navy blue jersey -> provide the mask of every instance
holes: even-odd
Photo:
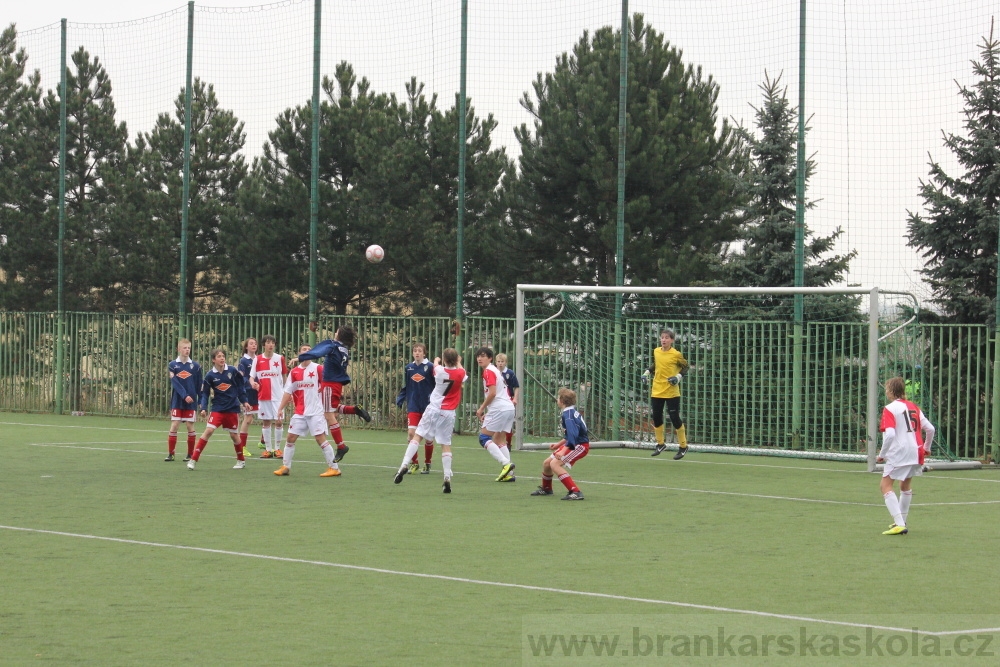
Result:
[[[506,384],[508,396],[513,400],[515,393],[515,389],[519,388],[519,383],[517,378],[512,369],[508,367],[503,370],[501,374]]]
[[[406,403],[408,412],[423,413],[426,409],[435,386],[434,371],[433,363],[425,359],[419,364],[415,361],[408,364],[405,369],[406,385],[404,389],[405,395],[404,399]]]
[[[210,394],[212,394],[212,412],[227,413],[240,413],[242,404],[246,402],[245,384],[242,374],[234,367],[227,364],[221,372],[212,367],[205,375],[201,400],[201,410],[207,410]]]
[[[572,448],[580,444],[589,443],[589,434],[587,426],[582,416],[573,405],[564,409],[561,414],[561,419],[562,427],[565,433],[566,446]]]
[[[248,403],[252,405],[258,405],[258,394],[249,382],[250,375],[257,357],[244,354],[240,359],[238,363],[237,368],[244,379],[245,390]]]
[[[309,351],[298,355],[299,360],[317,360],[323,357],[323,382],[335,382],[345,385],[351,381],[347,371],[349,360],[349,349],[337,340],[328,339],[319,343]]]
[[[172,389],[170,410],[196,410],[200,401],[200,394],[203,380],[201,366],[192,360],[183,362],[178,358],[168,363],[168,371]],[[191,397],[194,401],[190,403],[185,401],[185,397]]]

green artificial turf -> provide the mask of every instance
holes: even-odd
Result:
[[[865,632],[863,624],[936,631],[1000,627],[1000,599],[991,566],[1000,545],[995,517],[1000,505],[1000,478],[991,471],[932,473],[915,480],[909,536],[881,536],[891,521],[878,490],[878,478],[855,464],[690,453],[682,462],[634,450],[595,450],[571,471],[587,500],[564,503],[558,480],[554,497],[533,497],[544,453],[515,452],[517,483],[495,483],[499,467],[472,437],[455,437],[453,494],[441,494],[440,448],[431,475],[408,475],[398,487],[391,480],[403,454],[404,434],[346,428],[349,452],[340,478],[320,478],[322,456],[311,439],[301,438],[290,477],[273,476],[277,463],[253,457],[244,471],[233,470],[233,449],[224,432],[212,438],[195,472],[185,469],[183,433],[177,462],[164,462],[167,422],[0,413],[1,521],[0,664],[406,665],[661,664],[679,644],[666,641],[644,653],[668,627],[716,638],[718,627],[758,635],[797,631],[800,626],[839,638]],[[559,633],[618,636],[613,658],[556,643],[548,655],[543,644]],[[877,656],[812,655],[810,644],[799,658],[759,654],[751,664],[880,664]],[[690,653],[676,664],[750,664],[737,656],[714,661]],[[991,656],[952,657],[953,664],[997,664],[1000,632]],[[920,664],[945,664],[941,655]]]

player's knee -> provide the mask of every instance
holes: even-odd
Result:
[[[490,435],[483,433],[479,434],[479,441],[481,446],[485,448],[488,442],[492,439]]]
[[[670,416],[671,423],[674,428],[679,428],[683,426],[683,422],[680,417],[679,411],[671,411],[669,416]]]

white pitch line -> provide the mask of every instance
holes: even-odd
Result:
[[[122,431],[129,431],[151,433],[159,433],[159,430],[147,429],[119,428],[115,427],[104,427],[84,425],[63,425],[35,423],[11,422],[0,421],[0,425],[28,426],[52,428],[87,429],[99,430]]]
[[[585,484],[618,487],[673,491],[777,500],[812,503],[872,507],[882,507],[882,503],[868,503],[852,501],[841,501],[825,499],[815,499],[724,491],[675,487],[581,480]],[[91,451],[106,451],[143,454],[159,454],[160,452],[103,447],[94,447],[64,443],[27,443],[27,446],[79,449]],[[915,507],[958,505],[979,505],[1000,504],[1000,500],[983,501],[935,502],[913,503]],[[395,470],[393,466],[366,464],[344,464],[354,467],[373,468]],[[493,477],[493,473],[463,472],[455,472],[460,475]],[[212,454],[204,453],[202,458],[233,458],[232,454]],[[300,464],[327,465],[321,461],[299,460]],[[146,440],[121,444],[146,444]],[[531,476],[523,476],[524,479],[537,479]]]
[[[0,525],[0,529],[38,534],[87,539],[139,546],[183,550],[227,556],[232,556],[306,565],[313,565],[381,574],[428,579],[475,585],[515,589],[659,605],[754,616],[858,628],[869,628],[888,631],[912,633],[933,636],[942,636],[990,632],[1000,632],[1000,628],[990,628],[938,631],[916,630],[912,627],[904,628],[843,621],[835,621],[820,618],[666,600],[646,598],[560,588],[484,580],[356,565],[208,548],[154,542],[22,527]]]
[[[864,470],[853,470],[835,469],[811,466],[788,466],[769,464],[743,463],[719,461],[708,461],[693,459],[688,459],[684,465],[695,464],[725,466],[750,467],[815,471],[857,474],[871,474]],[[41,427],[129,431],[159,434],[160,430],[104,427],[81,425],[58,425],[0,421],[0,425],[35,426]],[[962,481],[1000,483],[1000,480],[969,477],[961,477],[935,474],[927,477],[931,479],[950,479]],[[589,458],[609,458],[632,459],[639,461],[646,461],[646,457],[636,456],[591,453]],[[347,439],[350,444],[362,444],[398,447],[405,447],[407,443],[392,443]],[[453,445],[453,449],[476,450],[481,448],[472,446]],[[547,453],[530,450],[523,450],[520,454]],[[662,463],[649,458],[648,463]]]

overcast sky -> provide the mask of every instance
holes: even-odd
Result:
[[[928,153],[958,176],[953,157],[942,148],[941,131],[962,132],[962,101],[955,85],[974,83],[971,64],[999,6],[996,0],[808,0],[805,109],[812,119],[806,147],[818,165],[807,194],[818,203],[806,216],[812,232],[825,235],[838,227],[845,231],[836,252],[857,251],[847,282],[928,294],[918,273],[923,262],[905,240],[907,210],[920,211],[919,180],[927,175]],[[106,65],[112,80],[120,120],[126,120],[131,135],[149,129],[158,113],[169,111],[184,82],[187,9],[177,1],[53,0],[42,2],[8,2],[0,13],[4,25],[16,21],[32,67],[41,71],[45,88],[54,88],[58,74],[59,28],[31,30],[69,19],[69,52],[82,44]],[[282,109],[307,102],[311,93],[312,0],[293,0],[250,9],[243,1],[213,0],[211,5],[196,5],[194,73],[214,85],[222,105],[233,109],[246,124],[248,155],[258,154],[275,117]],[[720,84],[719,116],[751,126],[764,75],[781,75],[793,104],[798,103],[798,0],[630,0],[629,11],[645,13],[648,23],[684,52],[684,61],[700,66]],[[584,31],[620,24],[621,6],[617,0],[469,1],[468,91],[477,114],[497,117],[496,143],[517,155],[513,127],[531,120],[517,102],[539,71],[551,71],[557,55],[572,48]],[[346,60],[379,91],[402,93],[411,75],[439,96],[439,107],[452,107],[458,87],[460,0],[326,0],[323,9],[323,72],[332,75],[336,63]]]

